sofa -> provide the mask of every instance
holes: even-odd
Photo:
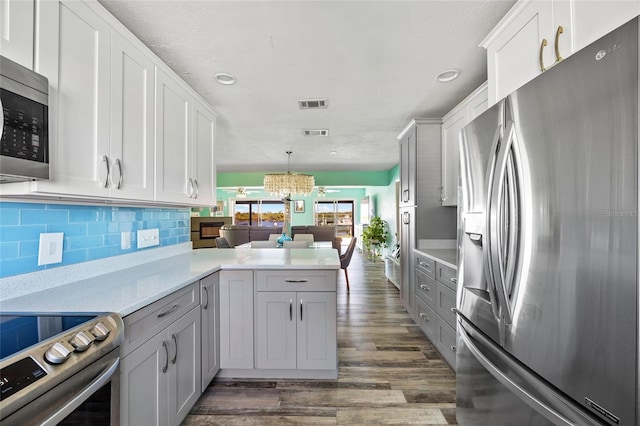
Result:
[[[270,234],[282,234],[282,227],[273,226],[267,227],[243,225],[225,225],[220,228],[220,236],[226,238],[230,246],[232,247],[253,241],[261,241],[268,240]]]
[[[336,236],[336,227],[332,226],[326,226],[309,225],[305,226],[292,226],[291,231],[293,238],[296,233],[309,234],[314,234],[314,241],[329,241],[333,242]]]
[[[230,246],[233,247],[253,241],[259,241],[268,240],[270,234],[282,234],[282,227],[269,227],[242,225],[225,225],[221,227],[219,232],[221,237],[225,237],[228,241]],[[293,238],[296,233],[309,234],[314,234],[314,241],[325,241],[336,242],[336,228],[333,226],[323,226],[309,225],[307,226],[292,226],[291,233]]]

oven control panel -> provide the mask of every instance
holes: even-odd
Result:
[[[43,393],[51,389],[69,377],[81,371],[104,356],[119,348],[124,338],[124,323],[118,314],[106,314],[101,316],[83,317],[56,317],[44,315],[38,316],[35,322],[39,330],[38,335],[49,334],[45,339],[9,355],[4,354],[0,362],[0,420]],[[18,316],[13,316],[8,320],[0,321],[0,332],[9,331],[10,328],[27,328],[29,322]],[[28,332],[21,335],[27,336]]]
[[[16,393],[40,379],[44,377],[47,373],[43,370],[41,366],[34,361],[31,357],[27,357],[7,367],[2,369],[0,380],[0,401],[5,399]]]

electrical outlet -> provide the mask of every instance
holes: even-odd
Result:
[[[131,248],[131,232],[126,231],[121,233],[121,249],[125,250]]]
[[[159,238],[159,228],[152,228],[154,229],[138,230],[137,233],[137,248],[139,249],[154,246],[160,245]]]
[[[63,241],[64,233],[42,233],[39,240],[38,265],[45,265],[57,263],[62,263]]]

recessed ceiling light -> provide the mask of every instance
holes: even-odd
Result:
[[[216,81],[221,84],[226,85],[231,85],[236,83],[236,79],[232,74],[226,73],[218,73],[214,75]]]
[[[336,151],[331,151],[330,154],[332,155],[336,155],[339,153]]]
[[[443,82],[443,83],[452,81],[456,79],[460,74],[460,70],[456,69],[451,69],[443,71],[436,76],[436,80],[439,82]]]

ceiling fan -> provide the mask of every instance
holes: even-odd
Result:
[[[319,186],[317,190],[318,196],[321,197],[325,197],[327,193],[341,192],[337,189],[327,189],[327,188],[323,186]]]
[[[227,189],[223,189],[224,192],[235,194],[237,198],[246,198],[248,194],[257,193],[261,192],[262,191],[254,190],[249,190],[243,187],[238,187],[234,189],[232,188]]]

